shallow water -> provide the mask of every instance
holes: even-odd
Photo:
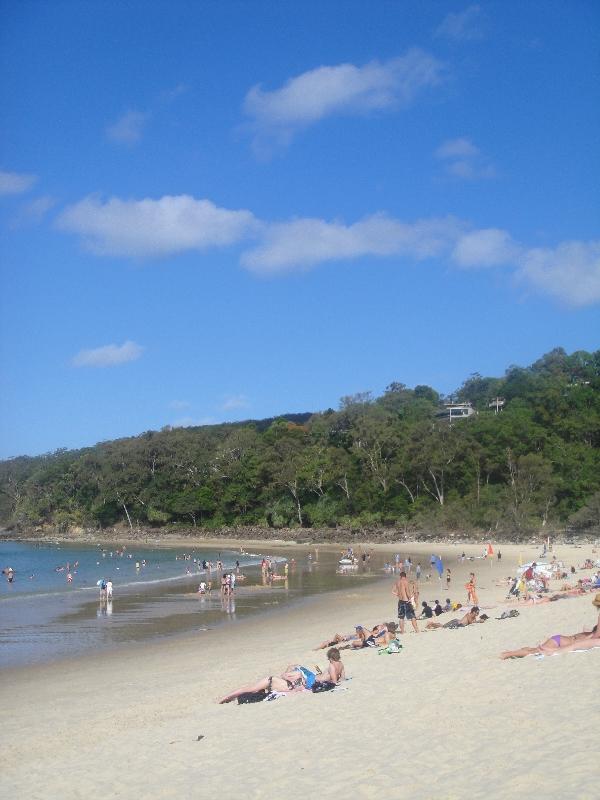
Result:
[[[14,580],[10,585],[4,576],[0,584],[0,667],[39,663],[132,643],[197,632],[200,636],[215,625],[236,623],[248,615],[283,607],[307,596],[363,583],[384,576],[385,554],[374,553],[370,561],[355,569],[340,572],[338,565],[340,551],[310,548],[270,548],[264,553],[189,547],[186,560],[182,548],[135,548],[135,552],[121,551],[117,547],[69,546],[4,541],[0,543],[0,565],[14,569]],[[223,600],[218,589],[220,573],[202,571],[202,559],[215,563],[220,556],[226,571],[233,570],[238,560],[244,580],[238,580],[234,598]],[[273,558],[278,575],[283,576],[285,560],[289,560],[287,580],[266,581],[262,576],[260,563],[263,556]],[[97,583],[102,577],[112,577],[114,584],[113,602],[100,601]],[[197,591],[200,580],[213,581],[211,596],[200,596]],[[73,582],[67,582],[67,561]],[[55,571],[58,566],[66,567],[60,572]]]

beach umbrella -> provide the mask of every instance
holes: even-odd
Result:
[[[492,546],[490,542],[488,545],[488,552],[487,550],[488,556],[493,556],[494,552],[494,551]]]
[[[443,563],[441,557],[437,556],[435,562],[435,567],[438,572],[438,574],[440,578],[441,579],[443,572]]]

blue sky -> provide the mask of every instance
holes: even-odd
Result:
[[[600,131],[599,52],[600,6],[595,2],[326,2],[160,2],[57,2],[0,2],[1,99],[4,123],[0,141],[1,369],[0,458],[80,446],[170,425],[199,424],[337,407],[340,396],[368,389],[379,395],[389,383],[428,384],[448,394],[473,372],[499,376],[511,364],[526,365],[554,347],[595,350],[600,346],[599,135]]]

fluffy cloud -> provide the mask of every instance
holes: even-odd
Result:
[[[556,297],[566,304],[577,307],[594,304],[600,302],[600,241],[583,242],[579,241],[565,242],[553,248],[527,248],[515,242],[507,232],[499,229],[483,229],[467,233],[459,238],[452,253],[453,262],[464,268],[475,268],[501,266],[512,268],[515,279],[519,282],[528,284],[537,291]]]
[[[36,176],[29,174],[0,171],[0,195],[6,195],[21,194],[29,190],[37,180]]]
[[[561,243],[556,248],[537,248],[525,250],[519,259],[519,277],[526,280],[535,288],[558,298],[569,305],[576,306],[591,305],[600,302],[600,240],[586,242],[574,241]]]
[[[452,255],[453,260],[460,266],[464,268],[475,268],[496,266],[514,263],[518,256],[520,249],[507,232],[499,229],[482,229],[467,233],[459,238],[454,248]]]
[[[242,255],[242,264],[256,273],[273,274],[299,268],[307,269],[325,261],[352,259],[364,256],[407,256],[417,259],[432,257],[443,253],[457,237],[461,228],[461,223],[453,217],[438,219],[420,220],[413,223],[406,223],[381,214],[367,217],[351,225],[308,218],[268,226],[264,231],[262,244]]]
[[[144,348],[132,341],[127,341],[121,345],[112,344],[93,349],[81,350],[72,360],[73,367],[107,367],[114,366],[137,360],[142,355]]]
[[[496,173],[494,168],[475,145],[467,138],[458,138],[446,141],[434,152],[436,157],[444,162],[446,172],[454,177],[466,180],[475,180],[495,177]]]
[[[259,84],[248,91],[244,103],[244,110],[258,136],[270,136],[280,143],[287,143],[295,131],[308,126],[326,117],[341,113],[353,114],[406,105],[424,88],[434,85],[441,80],[442,64],[427,53],[413,48],[403,56],[385,62],[373,61],[361,67],[350,64],[318,67],[291,79],[280,89],[266,91]]]
[[[480,150],[467,138],[458,138],[447,140],[440,145],[435,152],[436,157],[441,159],[454,158],[467,158],[479,156]]]
[[[462,269],[502,267],[534,289],[561,299],[568,304],[578,306],[600,302],[600,242],[563,242],[552,248],[530,248],[514,240],[507,231],[496,228],[473,230],[466,222],[451,216],[406,222],[382,213],[368,216],[350,224],[316,218],[300,218],[277,223],[261,222],[250,211],[219,208],[209,200],[197,200],[191,196],[165,197],[155,200],[124,200],[113,198],[105,203],[90,197],[66,209],[56,221],[60,229],[79,234],[95,254],[138,258],[167,256],[191,250],[201,250],[244,242],[247,246],[241,257],[241,265],[258,275],[276,275],[311,269],[322,263],[362,258],[396,257],[417,261],[433,258],[445,259]],[[141,355],[141,348],[130,341],[119,347],[112,345],[78,354],[73,362],[75,366],[106,366],[131,360]],[[246,401],[242,395],[225,399],[223,409],[242,408]],[[448,153],[469,152],[469,140],[455,140]]]
[[[457,41],[471,41],[483,38],[482,21],[482,13],[479,5],[471,5],[461,12],[453,13],[449,13],[444,19],[435,32],[435,36],[451,39]]]
[[[112,124],[107,127],[106,132],[108,138],[112,141],[121,144],[132,145],[138,142],[141,138],[144,127],[150,118],[150,114],[134,110],[130,110],[124,114]]]
[[[90,250],[100,255],[139,257],[153,257],[232,244],[248,236],[257,229],[257,222],[252,213],[244,210],[229,210],[218,207],[209,200],[199,200],[187,195],[175,196],[164,196],[160,199],[124,200],[115,197],[105,202],[89,197],[67,208],[60,216],[57,222],[60,229],[80,235]]]

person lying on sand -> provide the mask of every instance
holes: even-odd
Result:
[[[487,620],[487,616],[483,619],[476,619],[479,615],[479,606],[473,606],[470,611],[465,614],[461,619],[453,619],[444,624],[435,622],[429,622],[426,626],[426,630],[435,630],[441,628],[446,628],[451,629],[468,626],[477,622],[484,622]]]
[[[345,675],[338,648],[331,648],[327,654],[329,665],[326,671],[317,675],[305,667],[298,665],[290,665],[281,676],[270,676],[262,679],[253,684],[249,684],[239,688],[221,698],[219,704],[229,703],[241,695],[248,693],[255,693],[263,691],[267,694],[274,692],[287,693],[311,688],[317,682],[331,681],[337,683]]]
[[[362,626],[356,626],[356,639],[351,643],[339,649],[359,649],[367,647],[375,647],[386,646],[397,637],[397,625],[393,622],[383,623],[374,626],[372,630],[367,629]]]
[[[385,633],[385,628],[381,630],[383,626],[375,625],[373,629],[368,629],[360,625],[356,627],[356,640],[340,648],[341,650],[348,649],[359,649],[369,647],[377,647],[377,638]]]
[[[592,631],[584,631],[571,635],[554,635],[536,647],[525,647],[510,651],[505,651],[500,655],[500,659],[521,658],[530,655],[544,655],[568,652],[575,650],[585,650],[600,646],[600,614],[598,620]],[[600,609],[600,593],[598,593],[592,603],[596,608]]]
[[[314,649],[315,651],[328,648],[333,647],[343,642],[351,641],[357,639],[356,633],[348,634],[344,635],[336,633],[331,640],[327,640],[315,648]]]

